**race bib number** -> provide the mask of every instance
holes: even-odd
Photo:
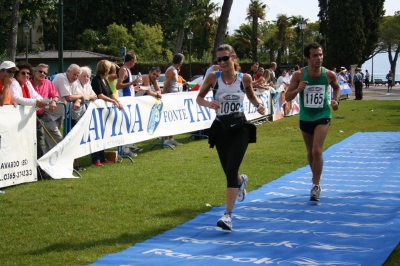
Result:
[[[219,94],[218,100],[220,103],[220,107],[217,111],[218,116],[222,115],[226,115],[237,112],[241,111],[241,105],[242,101],[241,99],[241,95],[234,94],[228,93],[224,93],[220,95]]]
[[[323,85],[313,85],[311,86],[307,86],[304,90],[304,106],[310,108],[323,108],[325,96],[325,86]]]

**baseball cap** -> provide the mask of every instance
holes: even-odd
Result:
[[[1,63],[0,68],[1,69],[10,69],[19,70],[16,66],[14,62],[10,61],[5,61]]]

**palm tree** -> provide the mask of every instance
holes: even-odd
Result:
[[[213,59],[216,58],[216,51],[218,47],[222,44],[223,44],[227,30],[227,26],[229,18],[230,12],[233,2],[233,0],[224,0],[222,7],[220,18],[219,17],[217,32],[215,40],[214,45]]]
[[[216,32],[217,24],[217,20],[216,15],[220,9],[219,4],[214,3],[209,0],[199,0],[193,12],[192,19],[189,23],[190,24],[194,34],[193,43],[197,50],[197,58],[201,58],[204,52],[208,53],[211,52],[211,44]]]
[[[257,55],[258,37],[258,19],[265,20],[266,18],[266,14],[265,9],[269,7],[267,5],[262,3],[258,0],[250,0],[250,4],[247,10],[247,15],[246,19],[250,21],[252,21],[252,35],[251,40],[252,54],[253,60],[254,62],[258,61]]]
[[[289,16],[283,14],[279,14],[276,21],[275,21],[278,28],[278,36],[276,36],[280,43],[280,47],[278,51],[277,60],[277,64],[280,65],[282,61],[282,56],[284,53],[285,49],[288,45],[288,42],[294,37],[288,29],[293,26],[297,25],[299,20],[299,17],[287,17]]]
[[[236,52],[240,58],[247,56],[251,54],[251,43],[252,29],[250,25],[248,24],[241,24],[239,28],[234,30],[233,39],[238,46],[237,48],[235,47]]]

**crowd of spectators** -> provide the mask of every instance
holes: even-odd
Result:
[[[162,94],[167,92],[160,89],[157,80],[162,71],[157,67],[151,68],[148,74],[132,79],[131,69],[136,62],[136,55],[130,51],[125,57],[125,64],[120,67],[107,60],[98,61],[93,79],[90,67],[71,64],[65,72],[48,75],[49,67],[45,62],[33,67],[27,62],[19,62],[5,61],[0,64],[0,106],[7,105],[13,105],[36,106],[37,124],[37,158],[41,157],[59,143],[64,138],[62,130],[67,112],[71,117],[70,129],[76,125],[85,112],[90,101],[100,99],[110,102],[119,109],[124,108],[118,97],[133,97],[149,95],[158,99],[162,98]],[[104,163],[111,163],[104,157],[104,151],[99,151],[91,154],[93,166],[104,166]],[[121,148],[123,156],[137,156],[137,152],[143,151],[132,143]],[[79,165],[77,158],[74,162],[74,170],[81,171],[86,169]],[[171,145],[181,145],[171,137]],[[182,86],[183,79],[176,80],[177,86]],[[183,57],[179,61],[179,67],[183,62]],[[181,57],[180,53],[177,57]]]

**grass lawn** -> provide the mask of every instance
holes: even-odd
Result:
[[[174,150],[156,148],[149,152],[149,148],[158,140],[150,140],[136,145],[145,150],[132,163],[126,159],[121,163],[97,167],[90,166],[90,156],[80,158],[80,164],[87,168],[79,179],[47,180],[2,189],[6,194],[0,196],[0,218],[1,230],[0,253],[0,265],[86,265],[108,254],[118,252],[186,222],[201,213],[209,211],[208,203],[215,207],[225,204],[225,179],[215,150],[208,147],[207,140],[197,140],[187,141],[189,134],[174,136],[180,142],[185,143]],[[298,125],[298,115],[258,126],[258,135],[257,144],[250,144],[240,171],[249,175],[250,181],[246,190],[252,191],[275,179],[306,165],[306,152]],[[325,149],[357,132],[390,131],[400,131],[400,101],[356,101],[348,100],[341,102],[339,111],[335,112],[325,144]],[[399,245],[387,261],[385,266],[400,265],[400,250]]]

